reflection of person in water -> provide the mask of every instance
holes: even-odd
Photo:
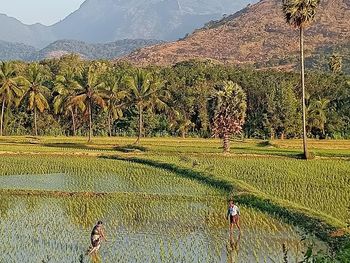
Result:
[[[102,263],[102,259],[100,255],[97,254],[99,253],[93,253],[95,254],[91,256],[93,257],[90,259],[92,259],[92,263]]]
[[[229,263],[233,263],[238,262],[238,260],[239,244],[241,236],[241,234],[238,235],[237,240],[234,240],[234,237],[232,233],[230,233],[229,244],[229,245],[227,248],[227,253],[228,261]]]
[[[105,235],[105,233],[102,221],[98,221],[96,225],[94,227],[91,234],[91,245],[88,251],[88,255],[96,254],[99,249],[101,245],[102,241],[107,241]]]
[[[241,231],[239,222],[240,212],[240,211],[237,205],[235,205],[233,200],[231,199],[229,202],[229,204],[226,218],[230,220],[230,231],[231,233],[235,224],[239,230],[240,231]]]

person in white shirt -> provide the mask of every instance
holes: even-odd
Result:
[[[235,205],[233,200],[231,199],[229,202],[227,214],[226,218],[230,220],[230,231],[232,231],[234,227],[235,224],[240,232],[241,230],[239,222],[240,212],[239,207]]]

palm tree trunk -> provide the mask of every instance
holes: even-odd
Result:
[[[5,102],[5,98],[3,98],[2,106],[1,110],[0,129],[0,136],[3,136],[3,128],[4,118]]]
[[[304,55],[304,30],[302,26],[300,28],[300,55],[301,71],[301,75],[302,95],[302,101],[303,121],[303,142],[304,158],[308,160],[309,155],[308,153],[307,140],[306,121],[306,114],[305,87],[305,74]]]
[[[73,136],[76,136],[76,126],[75,117],[73,109],[70,109],[71,113],[72,120],[73,130]]]
[[[88,109],[89,119],[89,135],[88,142],[91,142],[92,136],[92,108],[91,101],[89,101]]]
[[[271,141],[274,140],[275,137],[275,133],[273,128],[271,128],[270,133],[270,139]]]
[[[108,113],[108,127],[109,137],[113,136],[112,135],[111,120],[111,115],[112,114]]]
[[[141,105],[138,108],[139,113],[139,117],[138,130],[139,128],[138,133],[138,137],[136,142],[134,143],[138,144],[140,141],[142,136],[143,124],[143,109]]]
[[[229,153],[230,151],[230,139],[229,134],[225,134],[223,138],[223,143],[224,153]]]
[[[284,140],[285,138],[285,134],[284,130],[281,134],[281,140]]]
[[[38,136],[37,121],[37,111],[35,106],[34,109],[34,126],[35,136]]]

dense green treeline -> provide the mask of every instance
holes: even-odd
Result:
[[[137,135],[142,121],[142,133],[146,136],[199,136],[208,137],[213,134],[213,110],[210,106],[210,101],[217,87],[226,81],[232,81],[242,87],[246,94],[247,99],[246,116],[242,134],[247,137],[272,138],[293,138],[301,136],[301,92],[299,74],[291,72],[267,71],[259,71],[249,68],[215,64],[209,61],[193,61],[183,62],[170,67],[150,67],[140,70],[126,63],[113,64],[105,61],[83,61],[73,54],[60,59],[46,60],[39,63],[30,63],[18,62],[2,63],[0,69],[0,99],[3,116],[3,134],[12,135],[36,134],[41,135],[89,135],[89,128],[91,124],[91,135]],[[309,137],[326,138],[350,138],[350,75],[317,72],[308,72],[306,78],[307,102],[307,131]]]

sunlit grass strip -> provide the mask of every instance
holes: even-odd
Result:
[[[15,136],[11,137],[4,137],[0,138],[0,151],[17,152],[79,152],[90,152],[97,153],[101,152],[106,153],[115,151],[117,147],[133,144],[136,138],[122,137],[95,137],[92,143],[87,143],[86,137],[48,137]],[[151,152],[156,153],[222,153],[222,146],[220,140],[214,139],[188,138],[186,139],[176,138],[144,138],[141,144]],[[275,140],[270,142],[248,139],[243,141],[238,140],[234,140],[232,144],[232,152],[238,154],[274,155],[296,157],[301,151],[301,140]],[[309,144],[310,148],[317,156],[326,157],[333,157],[350,158],[350,140],[310,140]]]

